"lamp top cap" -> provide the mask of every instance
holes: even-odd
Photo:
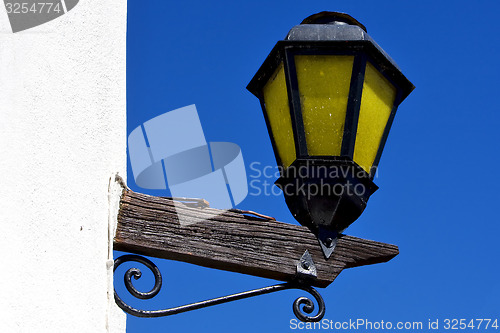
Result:
[[[339,12],[324,11],[309,16],[302,21],[300,25],[307,24],[322,24],[345,25],[354,25],[359,27],[367,33],[366,27],[357,20],[348,14]]]

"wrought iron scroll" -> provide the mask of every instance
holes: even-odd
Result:
[[[163,317],[225,303],[238,300],[285,290],[294,289],[300,289],[306,291],[314,297],[318,304],[318,312],[315,316],[305,315],[313,313],[315,307],[314,303],[310,298],[304,297],[300,297],[295,300],[293,304],[293,312],[298,319],[304,322],[317,322],[321,320],[325,313],[325,304],[320,294],[313,287],[297,282],[288,282],[279,284],[212,299],[162,310],[145,310],[137,309],[125,303],[118,295],[115,288],[114,294],[115,300],[118,306],[125,312],[138,317]],[[127,270],[124,276],[124,282],[127,289],[134,297],[141,299],[150,299],[156,296],[160,290],[162,285],[162,279],[160,271],[156,265],[148,259],[141,256],[131,255],[124,255],[116,259],[114,265],[114,272],[122,263],[133,261],[143,264],[151,270],[154,275],[155,281],[154,287],[148,292],[141,292],[136,289],[132,282],[132,278],[139,279],[142,275],[141,271],[136,268],[131,268]]]

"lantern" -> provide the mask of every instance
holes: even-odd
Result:
[[[275,184],[282,189],[288,207],[299,223],[308,227],[317,237],[327,259],[334,250],[339,233],[357,219],[365,208],[369,197],[379,188],[372,182],[398,106],[414,88],[395,63],[366,32],[366,28],[349,15],[335,12],[321,12],[307,18],[299,25],[292,28],[284,40],[278,42],[247,87],[260,101],[280,172],[280,177]]]

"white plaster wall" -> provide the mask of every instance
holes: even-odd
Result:
[[[126,101],[125,97],[126,17],[126,0],[80,0],[77,6],[66,14],[46,24],[15,34],[11,32],[3,2],[0,6],[0,262],[2,267],[0,305],[0,332],[125,332],[125,316],[113,303],[110,279],[112,267],[108,257],[108,179],[114,171],[125,177],[126,159]]]

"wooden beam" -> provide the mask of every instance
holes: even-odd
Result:
[[[314,235],[306,227],[280,222],[266,220],[233,212],[208,208],[197,208],[176,204],[171,199],[141,194],[125,189],[122,194],[118,217],[118,223],[114,243],[115,249],[160,258],[176,260],[213,268],[242,273],[278,280],[289,281],[295,277],[297,263],[307,249],[310,253],[317,269],[317,279],[312,285],[319,287],[327,287],[343,269],[389,261],[399,253],[397,246],[358,238],[342,234],[331,258],[326,260]],[[182,216],[182,221],[193,219],[194,224],[179,223],[178,214]]]

